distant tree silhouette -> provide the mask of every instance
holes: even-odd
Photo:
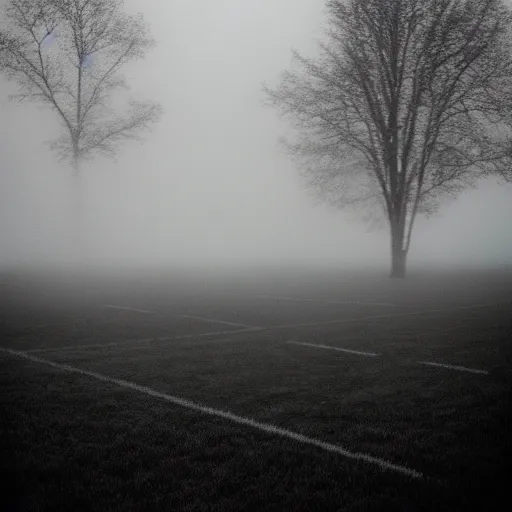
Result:
[[[137,138],[159,118],[162,110],[158,104],[150,102],[131,101],[128,106],[114,108],[115,92],[128,87],[125,79],[118,73],[127,62],[143,57],[154,43],[142,18],[122,13],[123,0],[10,0],[5,9],[5,28],[0,34],[0,69],[19,86],[19,93],[14,96],[20,101],[31,100],[50,107],[57,115],[63,128],[61,137],[51,142],[51,146],[61,158],[69,162],[76,177],[77,201],[80,201],[81,187],[79,176],[82,163],[97,154],[114,156],[123,141]]]

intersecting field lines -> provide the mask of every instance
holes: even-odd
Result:
[[[245,324],[230,321],[215,319],[208,317],[186,314],[181,314],[180,317],[183,318],[187,318],[209,323],[216,323],[225,325],[229,325],[237,327],[242,327],[248,329],[262,329],[256,326],[252,326]]]
[[[216,323],[224,325],[230,325],[236,327],[242,327],[248,329],[259,329],[260,327],[255,326],[251,326],[246,324],[219,319],[197,315],[187,314],[179,314],[178,317],[181,318],[186,318],[200,321],[208,323]],[[163,313],[145,309],[141,309],[128,306],[111,305],[109,304],[102,306],[105,308],[126,311],[136,312],[144,314],[161,314]]]
[[[127,339],[114,342],[92,344],[66,345],[54,348],[28,349],[26,353],[37,353],[80,350],[115,347],[121,346],[126,347],[132,344],[140,344],[207,337],[216,337],[228,335],[247,333],[267,332],[306,327],[320,327],[326,325],[334,325],[346,323],[353,323],[385,319],[426,315],[430,314],[443,313],[497,306],[501,306],[505,302],[496,302],[483,304],[468,305],[442,309],[433,309],[418,311],[380,315],[371,315],[366,317],[350,318],[329,321],[294,324],[286,324],[274,326],[259,327],[206,317],[193,315],[177,315],[180,317],[194,319],[207,322],[243,327],[242,329],[223,331],[215,331],[203,333],[135,339]],[[380,354],[324,345],[310,344],[292,341],[290,343],[350,353],[371,357],[376,357]],[[487,374],[486,370],[473,370],[460,366],[441,363],[418,362],[416,363],[434,366],[449,368],[456,370]],[[147,313],[153,313],[149,310],[111,305],[105,306],[117,309],[133,310]]]

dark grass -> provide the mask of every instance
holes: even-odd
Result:
[[[29,350],[55,348],[66,346],[118,343],[163,337],[176,337],[200,334],[211,331],[227,331],[240,329],[235,326],[222,325],[220,330],[218,325],[213,326],[209,323],[171,315],[162,316],[141,314],[136,312],[131,313],[124,311],[108,310],[100,307],[93,311],[86,311],[82,313],[78,310],[69,316],[62,315],[55,318],[50,323],[29,325],[20,320],[10,324],[8,329],[5,329],[4,346],[19,350]]]
[[[428,510],[436,501],[428,492],[437,485],[412,481],[272,436],[184,410],[134,393],[73,376],[58,375],[39,366],[20,368],[15,364],[2,374],[20,379],[19,370],[25,378],[14,388],[10,386],[10,400],[3,405],[15,411],[8,415],[7,435],[17,441],[5,449],[3,482],[12,484],[8,488],[17,492],[13,500],[29,510],[337,510],[372,510],[376,501],[387,508]]]
[[[337,444],[346,444],[352,450],[366,452],[407,465],[436,477],[451,475],[456,467],[463,468],[466,462],[456,460],[456,454],[468,441],[482,443],[481,435],[489,428],[500,428],[506,408],[507,385],[512,379],[476,375],[416,366],[389,358],[367,359],[352,355],[336,354],[272,342],[255,336],[252,341],[187,345],[118,351],[106,351],[100,356],[91,353],[56,355],[51,359],[152,387],[158,390],[271,423]],[[441,454],[431,450],[436,446],[443,449]],[[453,427],[447,431],[442,428],[444,423]],[[490,446],[484,445],[481,452],[486,452]],[[455,446],[448,445],[457,438]]]
[[[321,329],[312,327],[282,330],[279,334],[282,340],[290,340],[379,353],[389,358],[414,361],[423,360],[464,366],[491,371],[512,371],[512,301],[492,306],[472,309],[452,310],[418,315],[389,318],[379,318],[362,322],[349,322],[322,326]]]
[[[487,273],[395,282],[350,276],[339,285],[321,275],[251,281],[222,287],[210,283],[203,288],[199,279],[186,289],[184,283],[121,279],[86,284],[77,292],[75,281],[50,286],[44,282],[12,280],[0,304],[4,334],[1,345],[20,349],[47,348],[118,341],[126,344],[37,354],[44,358],[131,381],[173,395],[263,421],[422,471],[426,477],[422,482],[219,419],[199,414],[133,391],[8,356],[0,355],[2,479],[8,489],[3,498],[8,510],[502,510],[496,499],[506,488],[511,452],[510,394],[512,379],[510,276]],[[263,326],[351,318],[477,303],[484,300],[503,304],[484,308],[334,324],[319,327],[271,330],[217,337],[134,342],[129,339],[229,330],[229,326],[182,320],[178,315],[189,313],[252,324],[253,319]],[[401,307],[368,312],[368,308],[266,300],[253,297],[265,289],[278,294],[346,300],[397,301]],[[374,359],[288,344],[289,340],[380,352],[382,356]],[[429,360],[490,370],[487,376],[419,366],[417,360]],[[98,305],[112,302],[156,311],[151,317],[135,313],[104,311]]]

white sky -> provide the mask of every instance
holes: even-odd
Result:
[[[308,261],[348,263],[380,261],[388,266],[388,237],[386,229],[371,231],[348,214],[314,206],[295,169],[279,148],[276,139],[287,131],[274,112],[262,107],[262,82],[277,83],[279,73],[290,65],[292,47],[311,54],[322,32],[323,2],[314,0],[128,0],[125,7],[131,12],[143,12],[159,45],[143,60],[126,70],[135,96],[160,100],[165,110],[163,119],[144,144],[126,144],[116,162],[97,160],[87,167],[88,223],[95,256],[128,262],[201,261],[219,262],[278,261]],[[64,253],[70,208],[67,171],[42,142],[52,138],[56,125],[52,114],[37,107],[9,102],[6,95],[15,87],[2,80],[0,84],[0,150],[3,158],[0,174],[0,262],[59,259]],[[445,206],[435,218],[418,222],[411,254],[411,264],[429,261],[495,263],[512,262],[512,188],[483,183],[477,191],[470,191],[451,204]]]

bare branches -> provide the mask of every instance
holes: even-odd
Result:
[[[94,131],[87,131],[84,135],[83,145],[80,150],[86,155],[98,152],[111,157],[116,155],[119,145],[125,140],[141,140],[141,132],[150,129],[151,125],[160,119],[161,109],[159,105],[152,103],[132,102],[130,112],[125,116],[116,118],[102,125],[96,126]]]
[[[332,204],[353,205],[355,196],[365,199],[378,192],[391,225],[398,228],[402,250],[408,251],[415,216],[419,212],[431,213],[443,195],[455,194],[482,176],[493,174],[512,180],[512,48],[511,43],[512,13],[501,0],[329,0],[329,24],[326,43],[322,44],[318,58],[307,59],[295,53],[295,68],[283,74],[280,84],[276,89],[265,88],[269,104],[295,125],[297,141],[288,145],[309,178],[308,182]],[[358,162],[357,167],[346,162]]]
[[[161,109],[154,103],[132,103],[127,113],[121,114],[109,107],[113,91],[128,87],[119,72],[127,62],[143,57],[154,43],[142,18],[127,15],[122,12],[123,0],[10,0],[7,9],[8,31],[0,32],[0,68],[11,79],[17,82],[20,88],[19,100],[35,101],[46,104],[59,114],[66,133],[51,145],[62,157],[75,162],[90,158],[98,152],[111,155],[117,151],[122,141],[136,137],[158,119]]]

